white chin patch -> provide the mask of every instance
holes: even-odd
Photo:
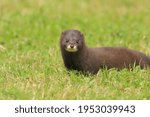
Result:
[[[69,52],[77,52],[78,51],[77,46],[75,46],[72,48],[71,49],[70,45],[68,45],[65,50]]]

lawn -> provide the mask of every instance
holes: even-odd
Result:
[[[99,70],[99,74],[95,75],[84,76],[83,74],[77,74],[75,70],[68,73],[64,66],[59,47],[59,40],[61,32],[67,29],[77,29],[84,33],[86,42],[89,47],[106,46],[123,46],[143,52],[148,55],[150,55],[150,0],[1,0],[0,3],[0,99],[75,99],[150,99],[150,69],[141,69],[137,67],[132,71],[125,69],[118,71],[114,69],[108,70]]]

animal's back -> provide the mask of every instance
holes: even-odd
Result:
[[[120,69],[127,67],[128,68],[132,66],[130,65],[140,65],[141,68],[145,67],[143,66],[149,67],[150,65],[150,58],[144,54],[140,52],[133,50],[122,47],[102,47],[98,48],[92,48],[90,49],[91,53],[94,53],[93,57],[94,55],[96,59],[97,62],[98,60],[98,63],[96,63],[101,65],[99,66],[106,66],[108,68],[112,68],[114,67]]]

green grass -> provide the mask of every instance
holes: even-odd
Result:
[[[74,70],[68,74],[65,68],[61,57],[59,45],[59,37],[61,32],[66,29],[74,28],[80,30],[85,34],[86,42],[89,47],[104,46],[123,46],[141,51],[150,56],[150,2],[149,0],[84,0],[8,0],[1,0],[0,7],[0,82],[0,99],[150,99],[150,69],[142,70],[137,67],[132,72],[125,69],[121,71],[111,70],[100,70],[98,74],[93,76],[85,76],[81,74],[77,75]]]

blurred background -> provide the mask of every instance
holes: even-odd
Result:
[[[0,37],[1,43],[8,43],[21,48],[21,44],[25,44],[26,43],[37,48],[41,48],[38,46],[48,46],[48,43],[54,46],[58,42],[61,31],[68,29],[74,28],[82,31],[86,35],[87,41],[89,45],[121,45],[139,49],[147,51],[147,48],[149,40],[150,28],[149,30],[150,25],[149,20],[150,22],[150,1],[148,0],[87,0],[54,0],[1,0],[0,7]]]

